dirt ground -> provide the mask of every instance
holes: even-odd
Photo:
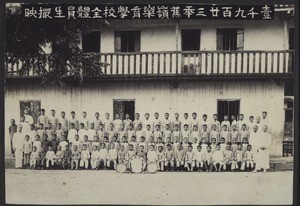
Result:
[[[114,171],[49,171],[18,170],[14,169],[6,169],[6,202],[17,204],[21,203],[26,204],[123,204],[157,204],[164,205],[168,204],[185,205],[232,204],[273,204],[280,205],[292,203],[293,188],[292,189],[293,175],[293,171],[262,173],[205,173],[169,172],[150,174],[120,174]]]

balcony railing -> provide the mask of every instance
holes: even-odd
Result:
[[[202,75],[212,75],[221,76],[227,74],[233,74],[243,76],[255,74],[293,74],[294,58],[294,51],[290,50],[286,50],[282,51],[196,51],[177,51],[155,52],[123,53],[98,53],[101,62],[108,63],[103,69],[103,76],[120,76],[124,75],[129,76],[163,76]],[[18,61],[15,63],[6,63],[6,69],[8,76],[18,76],[17,72],[22,66],[23,61]],[[38,76],[32,69],[24,76]],[[45,67],[49,72],[49,66],[47,62],[45,62]]]

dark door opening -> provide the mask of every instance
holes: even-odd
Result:
[[[92,31],[90,32],[84,32],[82,35],[82,48],[83,52],[89,53],[92,52],[100,52],[100,43],[101,35],[100,31]]]
[[[120,119],[124,120],[125,119],[125,115],[128,114],[130,115],[130,119],[133,121],[134,120],[135,108],[135,100],[125,100],[120,99],[116,100],[113,100],[113,112],[114,118],[115,120],[115,116],[118,112],[120,115]]]
[[[217,102],[218,120],[218,121],[222,122],[224,119],[224,115],[228,115],[228,116],[231,123],[231,115],[235,115],[237,118],[237,116],[240,112],[240,100],[218,100]]]

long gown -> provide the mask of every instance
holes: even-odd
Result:
[[[271,144],[271,135],[269,133],[265,132],[263,133],[261,133],[261,137],[259,143],[259,147],[257,155],[256,165],[256,169],[269,169],[269,148]],[[263,149],[262,151],[261,147],[265,147],[264,151]]]

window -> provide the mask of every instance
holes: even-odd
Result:
[[[135,100],[125,100],[120,99],[116,100],[113,100],[113,108],[114,118],[117,112],[118,113],[120,114],[120,119],[124,120],[125,119],[125,115],[128,114],[130,115],[130,119],[133,121],[134,120],[135,108]]]
[[[200,49],[200,29],[184,29],[181,31],[182,47],[182,51],[199,51]]]
[[[139,52],[140,50],[140,31],[116,31],[115,34],[115,52]]]
[[[37,123],[37,119],[39,115],[39,112],[41,108],[41,101],[37,100],[30,100],[26,101],[20,101],[20,116],[22,116],[24,115],[24,111],[27,107],[28,111],[28,114],[32,116],[34,121],[34,125],[35,124]]]
[[[83,52],[89,53],[92,52],[100,52],[100,45],[101,33],[98,31],[93,31],[91,32],[86,32],[82,34],[82,48]]]
[[[227,28],[225,29],[217,29],[217,50],[243,50],[244,40],[244,29],[231,28]]]
[[[237,116],[240,112],[240,100],[218,100],[217,103],[218,119],[221,123],[224,119],[224,115],[228,115],[229,117],[230,122],[231,120],[231,115],[233,115]]]
[[[295,48],[295,28],[290,28],[289,31],[289,48],[290,50],[294,50]]]

